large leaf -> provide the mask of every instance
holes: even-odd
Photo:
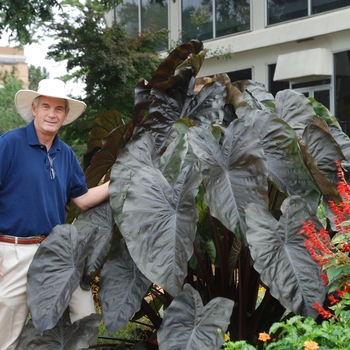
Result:
[[[211,124],[215,120],[222,122],[224,114],[223,106],[224,108],[226,94],[224,85],[218,82],[214,82],[205,85],[200,91],[191,101],[187,109],[183,109],[182,116],[184,117],[188,117],[194,121],[197,126],[201,126],[205,127]]]
[[[157,161],[159,157],[158,153],[156,152],[154,138],[150,133],[144,133],[142,136],[131,142],[122,150],[118,158],[111,171],[111,181],[109,186],[110,196],[110,202],[113,209],[115,221],[119,228],[120,229],[123,220],[122,211],[127,191],[130,185],[132,177],[136,171],[145,166],[153,166],[153,163]]]
[[[339,201],[339,196],[337,192],[337,184],[339,180],[335,163],[335,161],[341,162],[346,160],[340,147],[328,130],[326,130],[318,125],[313,123],[308,125],[305,129],[302,138],[302,142],[306,147],[312,158],[310,159],[315,161],[311,169],[314,178],[317,182],[322,193],[330,197],[335,201]]]
[[[271,93],[267,91],[265,85],[261,83],[250,80],[245,80],[238,82],[240,84],[236,85],[241,89],[245,101],[254,108],[258,109],[263,110],[267,107],[270,109],[274,109],[275,103],[274,97]]]
[[[113,130],[103,141],[102,147],[94,156],[91,161],[90,165],[87,169],[85,173],[86,177],[86,182],[89,188],[97,185],[105,175],[109,172],[115,161],[120,151],[125,145],[128,139],[128,133],[133,126],[131,122],[130,124],[123,125]]]
[[[52,329],[44,331],[43,335],[35,328],[31,320],[27,323],[22,332],[20,342],[17,350],[75,350],[88,349],[91,339],[96,340],[98,333],[98,327],[102,316],[98,314],[92,314],[71,324],[66,322],[62,316],[56,326]]]
[[[109,334],[113,334],[117,330],[127,324],[132,315],[140,309],[141,302],[151,283],[139,270],[130,256],[124,240],[122,239],[118,241],[118,245],[113,255],[104,265],[101,274],[99,293],[101,301],[103,319]]]
[[[136,93],[137,93],[136,104],[134,110],[135,114],[132,120],[137,120],[138,124],[135,128],[135,135],[148,131],[154,135],[157,149],[159,152],[164,146],[174,123],[181,117],[187,115],[186,111],[194,96],[194,89],[195,77],[204,59],[205,51],[199,52],[196,50],[200,47],[195,40],[181,46],[177,56],[172,51],[164,65],[160,66],[150,83],[139,84]],[[173,60],[181,62],[175,69]],[[197,54],[190,54],[192,48]],[[186,60],[182,61],[186,53],[188,56]],[[149,105],[149,111],[146,109]],[[166,66],[170,63],[170,67]],[[149,95],[146,94],[149,90]]]
[[[165,312],[162,324],[157,334],[158,341],[160,350],[175,350],[184,349],[188,350],[209,349],[211,350],[220,349],[223,343],[223,339],[222,335],[220,336],[219,330],[223,333],[225,332],[229,323],[234,303],[232,300],[219,297],[213,299],[204,307],[199,293],[188,284],[185,284],[182,291],[172,302]]]
[[[198,217],[195,202],[195,198],[201,178],[198,167],[193,163],[182,170],[172,188],[159,170],[151,167],[144,167],[134,174],[123,208],[123,221],[121,227],[121,231],[127,243],[131,255],[141,272],[153,282],[161,287],[174,296],[180,292],[185,277],[187,273],[187,263],[193,252],[193,245]]]
[[[119,112],[111,110],[105,112],[95,119],[93,125],[91,132],[90,132],[87,144],[88,147],[83,157],[84,161],[84,168],[86,168],[90,165],[91,159],[98,150],[102,147],[103,143],[103,139],[108,136],[110,132],[119,126],[124,125],[122,118]]]
[[[292,90],[287,89],[287,90],[280,91],[276,94],[275,101],[275,109],[276,115],[282,119],[286,122],[301,136],[303,132],[306,125],[313,123],[313,117],[315,114],[311,102],[302,94]]]
[[[252,202],[260,203],[262,205],[267,205],[267,179],[268,173],[265,156],[257,135],[252,128],[241,120],[234,120],[226,130],[222,147],[219,146],[210,132],[205,129],[197,127],[189,128],[188,133],[189,143],[200,162],[201,170],[206,191],[204,199],[206,204],[209,206],[211,215],[218,219],[231,231],[237,233],[237,225],[243,234],[243,241],[245,241],[245,233],[246,227],[244,210],[247,203]]]
[[[113,231],[114,224],[113,213],[109,201],[105,201],[105,202],[80,214],[78,218],[74,223],[74,225],[77,229],[81,238],[85,235],[90,233],[92,229],[97,228],[97,232],[92,236],[90,236],[91,242],[93,249],[91,250],[86,258],[85,263],[84,274],[93,279],[102,267],[110,248],[110,243]],[[90,288],[90,283],[84,284],[82,283],[87,281],[83,278],[81,285],[84,289]]]
[[[331,133],[336,142],[338,143],[341,148],[342,152],[346,158],[347,162],[349,162],[350,164],[350,139],[348,135],[346,133],[334,126],[329,126],[329,130]]]
[[[305,236],[297,233],[302,229],[302,223],[311,220],[315,223],[316,228],[321,230],[322,226],[307,204],[301,197],[294,196],[286,198],[281,208],[283,214],[278,222],[266,208],[255,203],[248,204],[246,209],[247,233],[247,238],[254,261],[254,267],[260,274],[262,282],[270,288],[271,295],[278,299],[283,306],[294,313],[316,318],[318,312],[313,307],[316,302],[323,303],[327,290],[320,276],[321,270],[317,263],[312,259],[304,244]]]
[[[72,294],[78,286],[83,272],[86,258],[92,248],[92,243],[91,236],[98,231],[97,227],[93,229],[81,239],[76,228],[68,224],[63,225],[57,225],[39,247],[28,270],[27,298],[33,321],[34,326],[42,334],[45,330],[53,328],[61,317],[68,306]]]
[[[196,55],[200,53],[203,49],[203,43],[198,40],[192,40],[175,48],[169,55],[160,65],[149,83],[150,87],[168,80],[169,76],[174,75],[176,69],[187,59],[189,55]],[[202,65],[195,65],[195,74],[197,74],[201,66]]]
[[[319,202],[321,193],[304,161],[303,156],[300,150],[297,136],[294,130],[285,122],[271,113],[265,110],[254,109],[249,106],[241,106],[235,110],[238,116],[246,121],[255,129],[259,136],[263,147],[267,162],[269,175],[269,179],[273,182],[280,191],[288,195],[295,195],[300,196],[306,200],[312,209],[316,212]]]
[[[135,128],[135,135],[147,131],[151,132],[154,136],[156,143],[156,149],[160,152],[165,143],[175,121],[180,118],[185,104],[189,86],[191,82],[194,78],[192,69],[188,68],[178,72],[176,76],[169,78],[168,84],[158,84],[152,89],[151,94],[154,95],[154,100],[151,106],[146,120],[140,125]]]
[[[183,134],[176,138],[171,142],[162,156],[156,163],[156,166],[162,173],[171,186],[174,185],[181,170],[183,168],[186,157],[188,150],[187,134]]]

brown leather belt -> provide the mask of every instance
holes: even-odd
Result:
[[[17,237],[5,235],[0,235],[0,242],[3,242],[17,244],[39,244],[48,236],[44,235],[27,237]]]

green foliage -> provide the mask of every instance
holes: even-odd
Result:
[[[0,3],[0,35],[6,31],[11,32],[10,39],[22,45],[31,43],[35,41],[34,38],[40,27],[45,27],[50,22],[54,21],[56,12],[62,11],[62,5],[67,4],[80,7],[85,6],[76,0],[68,0],[64,1],[54,0],[2,0]],[[92,1],[101,8],[105,13],[117,6],[122,0],[103,0],[99,1]],[[86,3],[90,3],[91,1],[86,1]]]
[[[0,133],[23,126],[28,124],[21,118],[16,109],[14,102],[14,98],[17,91],[23,88],[23,82],[10,75],[7,75],[3,78],[4,82],[4,87],[0,89]]]
[[[48,56],[56,60],[67,60],[67,68],[70,74],[66,79],[73,78],[80,79],[86,83],[86,96],[85,101],[90,108],[95,117],[105,111],[116,109],[125,117],[130,117],[133,106],[135,85],[142,79],[150,79],[154,71],[160,62],[156,46],[164,38],[167,33],[163,31],[154,33],[145,31],[142,36],[130,37],[121,24],[114,24],[110,27],[105,27],[104,12],[96,6],[96,2],[90,0],[79,11],[78,16],[71,18],[62,16],[62,22],[49,26],[61,40],[49,48]]]
[[[76,122],[61,129],[60,138],[71,146],[78,158],[84,153],[87,140],[95,118],[109,110],[118,110],[122,115],[125,122],[131,118],[135,95],[134,90],[138,82],[143,79],[149,80],[159,64],[160,60],[157,50],[157,45],[167,37],[167,31],[154,32],[145,31],[142,36],[129,36],[121,24],[114,23],[112,27],[106,27],[104,15],[106,11],[105,4],[98,1],[86,1],[84,5],[75,0],[68,0],[61,3],[65,13],[60,14],[60,21],[49,26],[50,32],[55,34],[59,40],[49,48],[48,57],[52,58],[57,61],[67,60],[67,69],[69,74],[62,79],[66,80],[73,79],[86,83],[86,96],[84,100],[88,107],[83,116],[79,118]],[[117,1],[109,1],[110,4],[119,2]]]
[[[36,67],[32,65],[29,65],[28,69],[29,77],[29,89],[36,91],[37,91],[38,86],[39,82],[43,79],[49,78],[49,73],[45,67]]]
[[[266,349],[301,349],[306,341],[313,341],[317,343],[319,347],[318,350],[327,349],[347,350],[350,342],[350,336],[348,332],[344,331],[344,325],[338,322],[324,321],[320,324],[317,324],[315,320],[311,318],[304,318],[300,316],[295,316],[285,322],[274,323],[270,330],[270,334],[273,339],[273,335],[277,335],[277,338],[272,340],[266,347]]]
[[[229,340],[223,344],[223,349],[227,350],[240,349],[244,350],[257,349],[263,347],[263,349],[270,350],[274,349],[279,350],[300,349],[311,350],[315,349],[322,350],[347,350],[350,342],[350,336],[343,324],[333,321],[323,321],[322,323],[318,323],[311,317],[305,318],[297,315],[284,322],[277,322],[272,325],[269,331],[271,339],[260,343],[260,346],[253,346],[244,341],[238,341],[234,342]],[[311,346],[319,346],[317,348]]]
[[[0,3],[0,34],[8,30],[12,33],[10,38],[22,44],[32,43],[33,39],[33,35],[39,26],[44,24],[45,22],[52,21],[54,10],[59,7],[59,1],[55,0],[2,0]]]

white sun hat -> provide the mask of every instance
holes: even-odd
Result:
[[[32,103],[36,97],[40,96],[44,96],[63,99],[67,100],[69,104],[69,112],[63,124],[64,125],[70,124],[75,120],[83,113],[86,108],[86,104],[84,102],[68,97],[66,93],[66,89],[65,84],[62,80],[56,79],[45,79],[40,81],[38,87],[38,91],[28,90],[20,90],[16,93],[15,98],[15,104],[18,111],[22,118],[29,123],[34,119],[32,111]]]

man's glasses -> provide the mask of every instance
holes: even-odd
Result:
[[[53,162],[55,158],[51,158],[49,154],[48,155],[47,154],[50,166],[50,174],[51,180],[55,179],[55,172],[53,166]]]

